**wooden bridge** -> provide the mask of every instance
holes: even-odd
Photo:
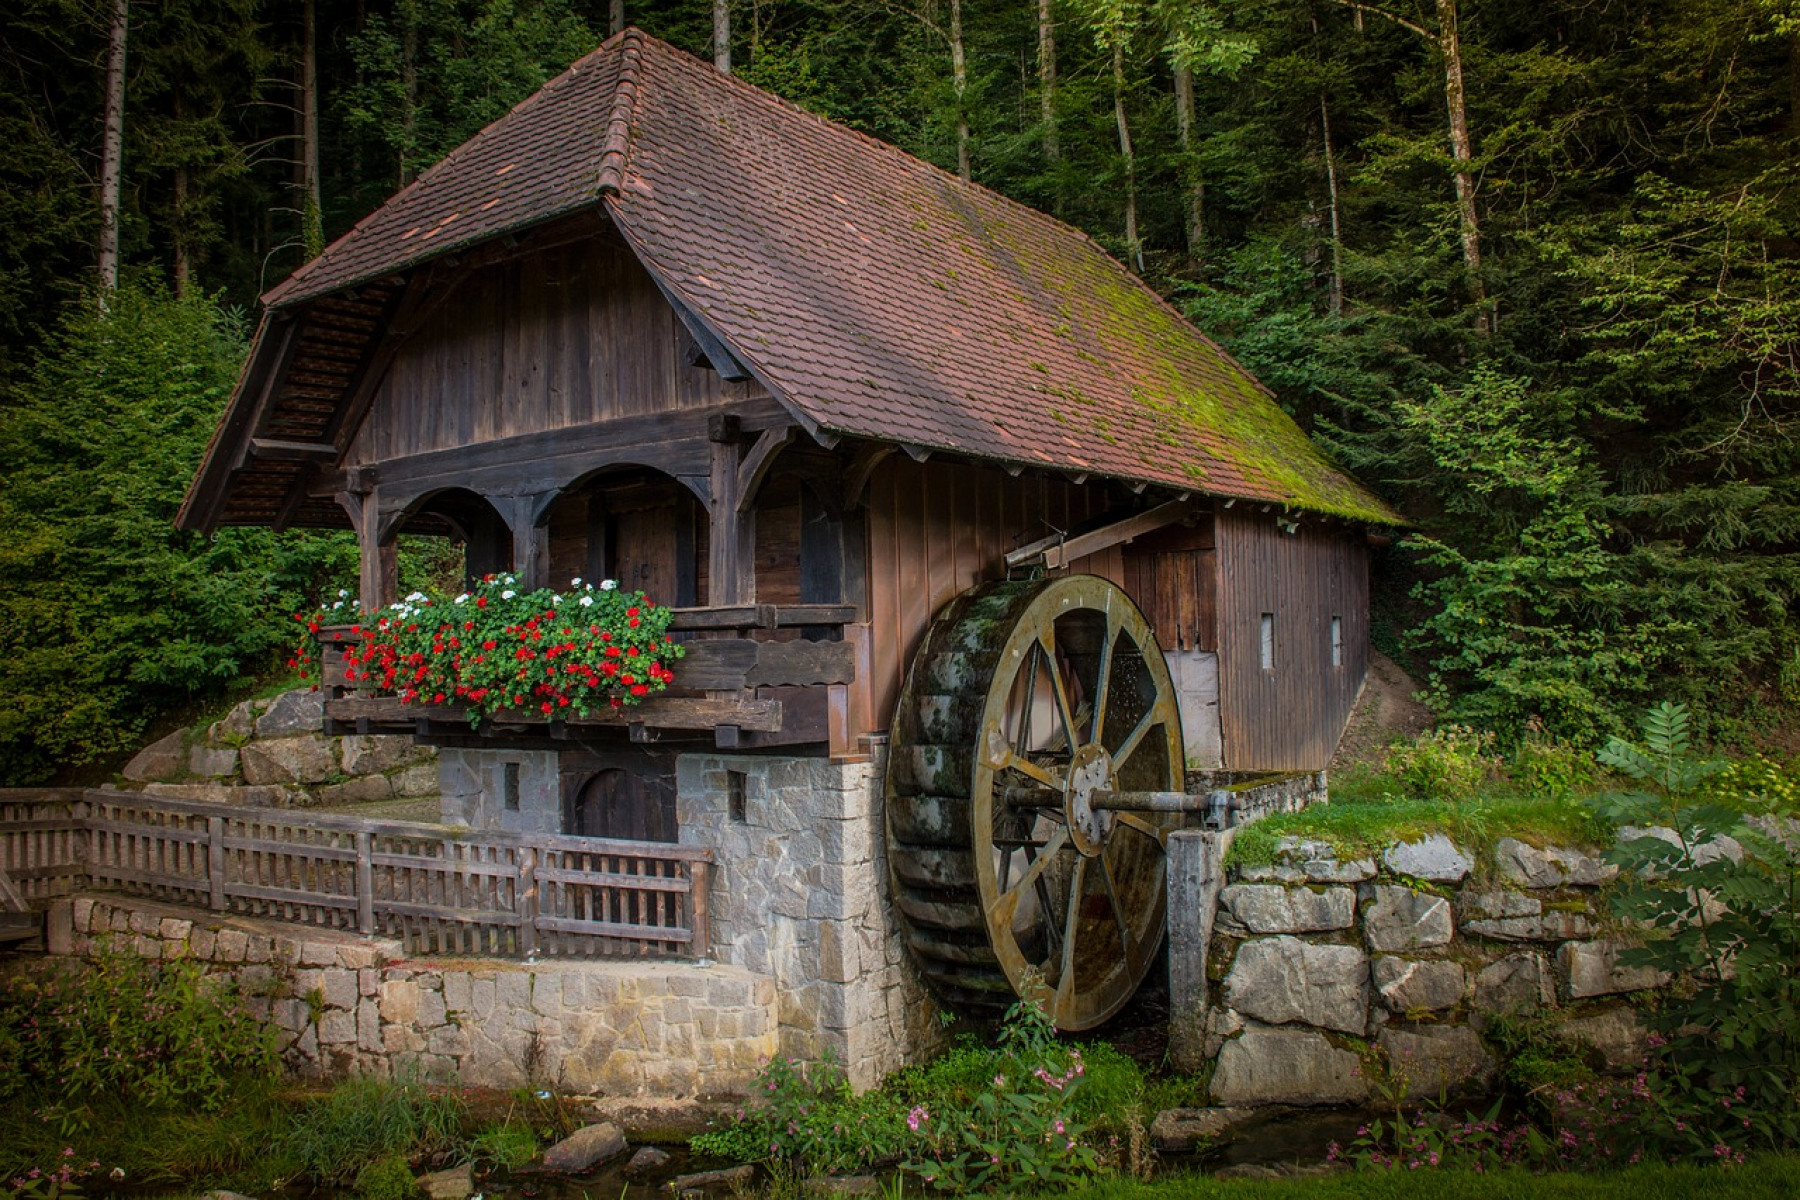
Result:
[[[707,957],[709,849],[672,844],[466,830],[429,824],[175,800],[107,790],[0,789],[0,875],[27,905],[87,891],[113,892],[229,914],[398,938],[411,954],[601,957]]]

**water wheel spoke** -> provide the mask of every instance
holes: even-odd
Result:
[[[1042,659],[1042,646],[1034,640],[1028,657],[1028,671],[1025,690],[1023,694],[1024,700],[1020,723],[1020,735],[1016,745],[1017,752],[1022,756],[1031,750],[1040,663]]]
[[[1114,817],[1117,824],[1134,830],[1155,840],[1159,846],[1166,842],[1167,830],[1139,814],[1124,812],[1115,812]]]
[[[1161,725],[1164,717],[1157,707],[1152,707],[1138,721],[1112,756],[1115,769],[1122,769],[1143,742],[1150,730]]]
[[[1086,880],[1087,857],[1077,859],[1071,878],[1065,915],[1062,925],[1062,949],[1055,1003],[1055,1014],[1060,1017],[1067,1013],[1074,998],[1074,982],[1076,973],[1075,954],[1081,902]]]
[[[1058,666],[1051,643],[1045,639],[1054,637],[1047,631],[1040,635],[1038,644],[1045,655],[1056,709],[1062,727],[1065,746],[1071,749],[1081,744],[1075,715],[1071,707],[1068,693],[1062,670]]]
[[[998,897],[988,910],[990,919],[1009,927],[1025,891],[1039,879],[1056,854],[1068,844],[1069,833],[1066,827],[1059,827],[1032,858],[1031,862],[1017,880]]]
[[[1003,760],[998,766],[998,770],[1013,770],[1040,784],[1044,789],[1061,794],[1064,784],[1049,768],[1008,750]]]
[[[1099,657],[1089,741],[1103,741],[1109,699],[1113,657],[1116,639],[1121,635],[1115,614],[1109,612]]]
[[[1121,949],[1128,963],[1135,962],[1137,947],[1129,927],[1124,906],[1119,894],[1111,863],[1103,852],[1098,858],[1102,871],[1102,879],[1121,939]]]

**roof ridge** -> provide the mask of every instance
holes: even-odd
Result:
[[[599,166],[596,177],[596,190],[599,195],[617,195],[622,189],[638,99],[638,70],[641,63],[644,34],[636,26],[630,26],[601,46],[603,50],[615,40],[619,45],[620,64],[615,82],[611,112],[606,123]]]

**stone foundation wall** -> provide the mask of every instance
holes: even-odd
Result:
[[[780,1053],[810,1061],[830,1054],[846,1068],[853,1086],[863,1088],[934,1047],[941,1038],[935,1003],[911,965],[889,902],[882,799],[882,762],[839,763],[813,758],[689,753],[677,761],[677,800],[682,843],[711,847],[715,854],[711,907],[714,953],[719,960],[773,979],[778,993]]]
[[[1216,1058],[1212,1099],[1223,1105],[1357,1103],[1369,1098],[1370,1083],[1364,1063],[1371,1045],[1382,1049],[1394,1075],[1414,1098],[1482,1092],[1493,1084],[1496,1064],[1479,1033],[1496,1015],[1549,1011],[1567,1034],[1614,1068],[1638,1063],[1647,1046],[1629,998],[1662,982],[1652,971],[1622,967],[1596,893],[1617,871],[1589,853],[1501,839],[1491,861],[1478,863],[1443,836],[1390,846],[1378,859],[1339,861],[1328,844],[1288,840],[1276,865],[1233,869],[1221,893],[1205,961],[1205,997],[1199,1010],[1171,1014],[1193,1031],[1205,1058]]]
[[[775,983],[733,965],[654,962],[405,960],[397,942],[250,920],[199,918],[190,910],[115,897],[98,896],[54,901],[48,917],[51,954],[89,956],[105,945],[152,959],[189,959],[237,985],[248,1009],[284,1031],[283,1059],[298,1074],[317,1077],[404,1073],[432,1081],[482,1087],[552,1086],[571,1092],[664,1099],[745,1095],[762,1065],[777,1051]]]

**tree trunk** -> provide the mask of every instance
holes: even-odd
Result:
[[[121,196],[123,121],[129,0],[113,0],[110,27],[101,169],[100,226],[97,261],[101,310],[105,312],[110,294],[117,290],[119,267],[119,231]]]
[[[1057,124],[1056,103],[1057,67],[1054,25],[1053,0],[1038,0],[1038,64],[1043,153],[1048,164],[1058,164],[1061,158]]]
[[[1342,271],[1342,250],[1339,197],[1327,98],[1323,90],[1320,94],[1320,114],[1329,203],[1329,222],[1331,242],[1331,270],[1329,290],[1329,306],[1332,317],[1338,320],[1342,315],[1343,286]]]
[[[951,0],[949,35],[956,109],[958,174],[964,183],[971,182],[970,134],[966,107],[967,69],[962,24],[962,0]]]
[[[188,294],[191,280],[191,256],[185,225],[185,211],[187,206],[189,186],[188,174],[186,166],[179,166],[174,169],[173,188],[172,274],[173,291],[177,299],[185,298]]]
[[[1194,151],[1196,116],[1193,75],[1190,67],[1177,65],[1174,71],[1174,85],[1179,142],[1183,156],[1182,173],[1186,182],[1187,194],[1186,230],[1190,264],[1197,267],[1203,262],[1205,250],[1204,203],[1205,181]]]
[[[1456,194],[1468,287],[1476,308],[1477,331],[1484,335],[1492,331],[1491,318],[1481,271],[1481,254],[1473,168],[1473,155],[1468,129],[1456,0],[1436,0],[1439,27],[1438,40],[1445,62],[1445,90],[1449,119]]]
[[[1122,39],[1114,44],[1112,52],[1112,65],[1114,92],[1114,108],[1125,179],[1125,239],[1129,253],[1139,273],[1144,269],[1142,251],[1138,236],[1137,197],[1134,156],[1125,104],[1124,48]]]
[[[715,68],[722,73],[730,74],[732,69],[731,58],[731,28],[729,0],[713,0],[712,6],[713,26],[713,52]]]
[[[417,73],[418,25],[416,16],[403,9],[401,18],[403,23],[401,72],[403,100],[401,118],[401,143],[398,168],[398,183],[404,188],[413,178],[412,151],[417,119],[418,78]]]
[[[626,21],[624,0],[611,0],[609,8],[609,28],[611,34],[617,34],[625,28]]]
[[[302,242],[306,259],[310,260],[323,251],[322,214],[320,175],[319,110],[316,41],[316,0],[304,0],[302,8],[302,35],[298,109],[300,152],[297,159],[297,187],[302,218]]]

